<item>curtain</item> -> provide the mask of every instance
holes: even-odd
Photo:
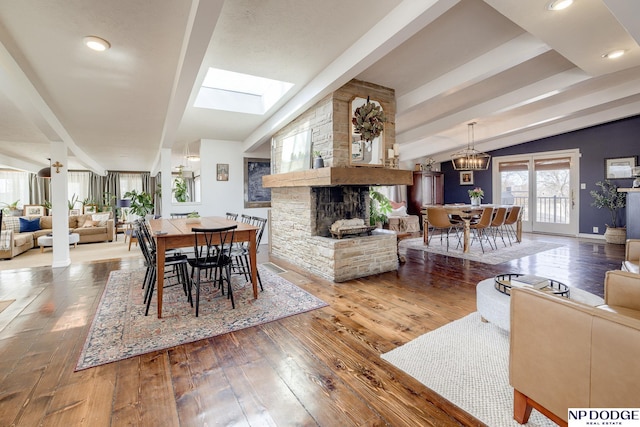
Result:
[[[28,199],[25,199],[25,204],[44,205],[46,201],[49,201],[51,197],[50,190],[50,180],[45,178],[38,178],[37,174],[29,173],[24,173],[28,175],[28,184],[29,188],[28,193]]]
[[[111,200],[105,200],[103,177],[94,173],[90,171],[88,174],[88,194],[89,199],[94,200],[98,206],[103,206],[111,206]]]
[[[116,197],[116,201],[122,199],[122,195],[120,191],[120,185],[119,172],[107,171],[107,175],[103,179],[103,185],[104,191]]]
[[[154,205],[154,212],[157,218],[162,215],[161,202],[161,195],[159,191],[157,191],[159,186],[161,182],[161,172],[157,173],[156,177],[150,177],[150,185],[153,190],[152,196]]]

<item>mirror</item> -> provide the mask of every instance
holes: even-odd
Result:
[[[186,144],[181,150],[180,148],[172,150],[171,200],[173,205],[182,205],[194,203],[200,203],[200,168],[199,145],[195,143],[196,147]]]
[[[350,104],[350,130],[349,158],[351,166],[367,166],[384,167],[384,134],[383,130],[384,116],[381,104],[377,101],[371,100],[367,98],[355,97]]]

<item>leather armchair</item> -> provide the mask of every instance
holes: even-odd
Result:
[[[621,271],[608,271],[605,278],[605,306],[593,307],[531,289],[513,289],[511,295],[510,364],[509,369],[510,383],[514,388],[514,419],[520,423],[527,423],[532,407],[537,409],[556,423],[567,426],[568,408],[603,407],[637,407],[640,394],[640,275]]]
[[[622,270],[638,274],[640,274],[639,268],[640,260],[640,239],[628,239],[626,242],[625,260],[622,265]]]

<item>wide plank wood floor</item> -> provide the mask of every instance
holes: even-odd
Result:
[[[563,247],[495,266],[411,250],[398,271],[337,284],[314,277],[279,259],[270,260],[289,271],[283,276],[327,302],[329,307],[206,340],[78,372],[74,368],[108,276],[111,270],[141,268],[141,259],[119,260],[73,265],[63,269],[35,268],[0,272],[0,300],[16,299],[0,316],[0,426],[208,426],[213,425],[258,426],[447,426],[482,424],[381,359],[379,355],[475,310],[475,283],[504,272],[522,272],[544,275],[602,296],[605,271],[619,268],[625,248],[600,241],[526,234],[526,238],[559,242]]]

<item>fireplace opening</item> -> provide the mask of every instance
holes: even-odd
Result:
[[[360,218],[368,225],[369,215],[368,216],[369,186],[337,186],[335,187],[312,187],[312,200],[311,213],[315,218],[316,227],[314,235],[326,237],[331,237],[330,227],[336,220]]]

